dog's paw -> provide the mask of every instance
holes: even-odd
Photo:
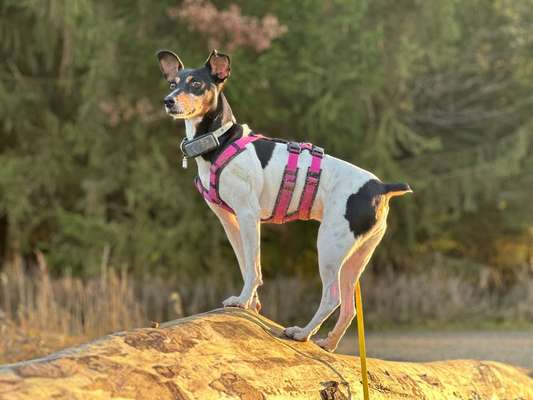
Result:
[[[314,340],[314,343],[321,347],[323,349],[329,352],[333,352],[336,350],[337,344],[329,338],[320,338],[322,339],[318,339]]]
[[[310,336],[310,333],[303,328],[302,328],[295,326],[293,327],[289,327],[285,328],[283,332],[285,336],[298,341],[308,341]]]
[[[227,299],[223,301],[223,306],[226,307],[237,307],[241,308],[246,309],[250,308],[250,301],[243,301],[240,297],[236,296],[232,296]]]

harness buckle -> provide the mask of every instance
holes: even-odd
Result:
[[[314,156],[321,158],[323,158],[324,154],[324,149],[318,146],[314,146],[314,144],[311,150],[311,154]]]
[[[301,152],[301,148],[299,144],[300,143],[292,142],[288,142],[287,145],[287,149],[289,153],[298,154],[302,153]]]
[[[308,171],[307,176],[314,179],[315,179],[318,181],[319,177],[320,179],[321,171],[316,172],[310,171]]]

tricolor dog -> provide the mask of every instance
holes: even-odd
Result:
[[[262,223],[282,223],[296,219],[321,221],[317,242],[319,271],[323,286],[320,304],[311,321],[303,327],[290,327],[285,329],[285,335],[296,340],[306,341],[317,332],[323,322],[340,306],[340,314],[335,326],[326,338],[315,341],[324,348],[333,352],[355,315],[354,286],[385,233],[389,199],[412,191],[406,183],[385,184],[371,173],[341,160],[325,154],[321,148],[307,143],[299,143],[263,137],[237,122],[222,91],[230,74],[230,57],[214,50],[201,68],[187,69],[176,54],[167,50],[161,50],[157,54],[161,71],[170,86],[170,92],[164,99],[166,112],[174,119],[185,120],[186,135],[181,144],[185,165],[187,160],[194,158],[198,168],[196,186],[220,221],[235,252],[244,281],[242,292],[225,300],[222,305],[260,310],[257,288],[262,284],[260,253],[260,231]]]

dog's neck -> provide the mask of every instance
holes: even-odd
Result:
[[[211,110],[201,117],[185,120],[186,135],[189,140],[202,135],[216,130],[228,122],[236,122],[236,121],[230,106],[223,93],[219,93],[216,104]]]
[[[207,133],[214,131],[230,121],[236,123],[236,120],[230,107],[224,95],[220,93],[217,98],[217,102],[213,109],[201,117],[185,120],[186,135],[189,140]],[[195,158],[198,168],[199,175],[202,176],[209,173],[211,162],[218,152],[214,151],[213,154],[208,154],[201,156]],[[222,147],[235,136],[236,126],[242,133],[242,128],[235,125],[228,130],[228,134],[219,138]]]

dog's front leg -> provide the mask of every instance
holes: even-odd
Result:
[[[250,307],[257,289],[262,283],[260,260],[260,222],[259,211],[257,207],[257,210],[253,209],[247,209],[237,212],[237,220],[239,227],[240,238],[243,247],[244,263],[244,285],[240,295],[230,297],[223,302],[224,306],[232,306],[241,307],[246,309]]]
[[[246,278],[246,266],[244,258],[244,252],[240,232],[240,227],[235,215],[212,203],[208,203],[210,207],[219,219],[222,225],[236,256],[241,273],[244,281]],[[261,304],[257,292],[255,292],[251,305],[251,308],[258,312],[261,310]]]
[[[240,234],[240,228],[236,218],[233,214],[214,204],[208,203],[213,212],[216,214],[220,221],[236,256],[243,278],[244,278],[245,274],[245,266],[244,257]]]

